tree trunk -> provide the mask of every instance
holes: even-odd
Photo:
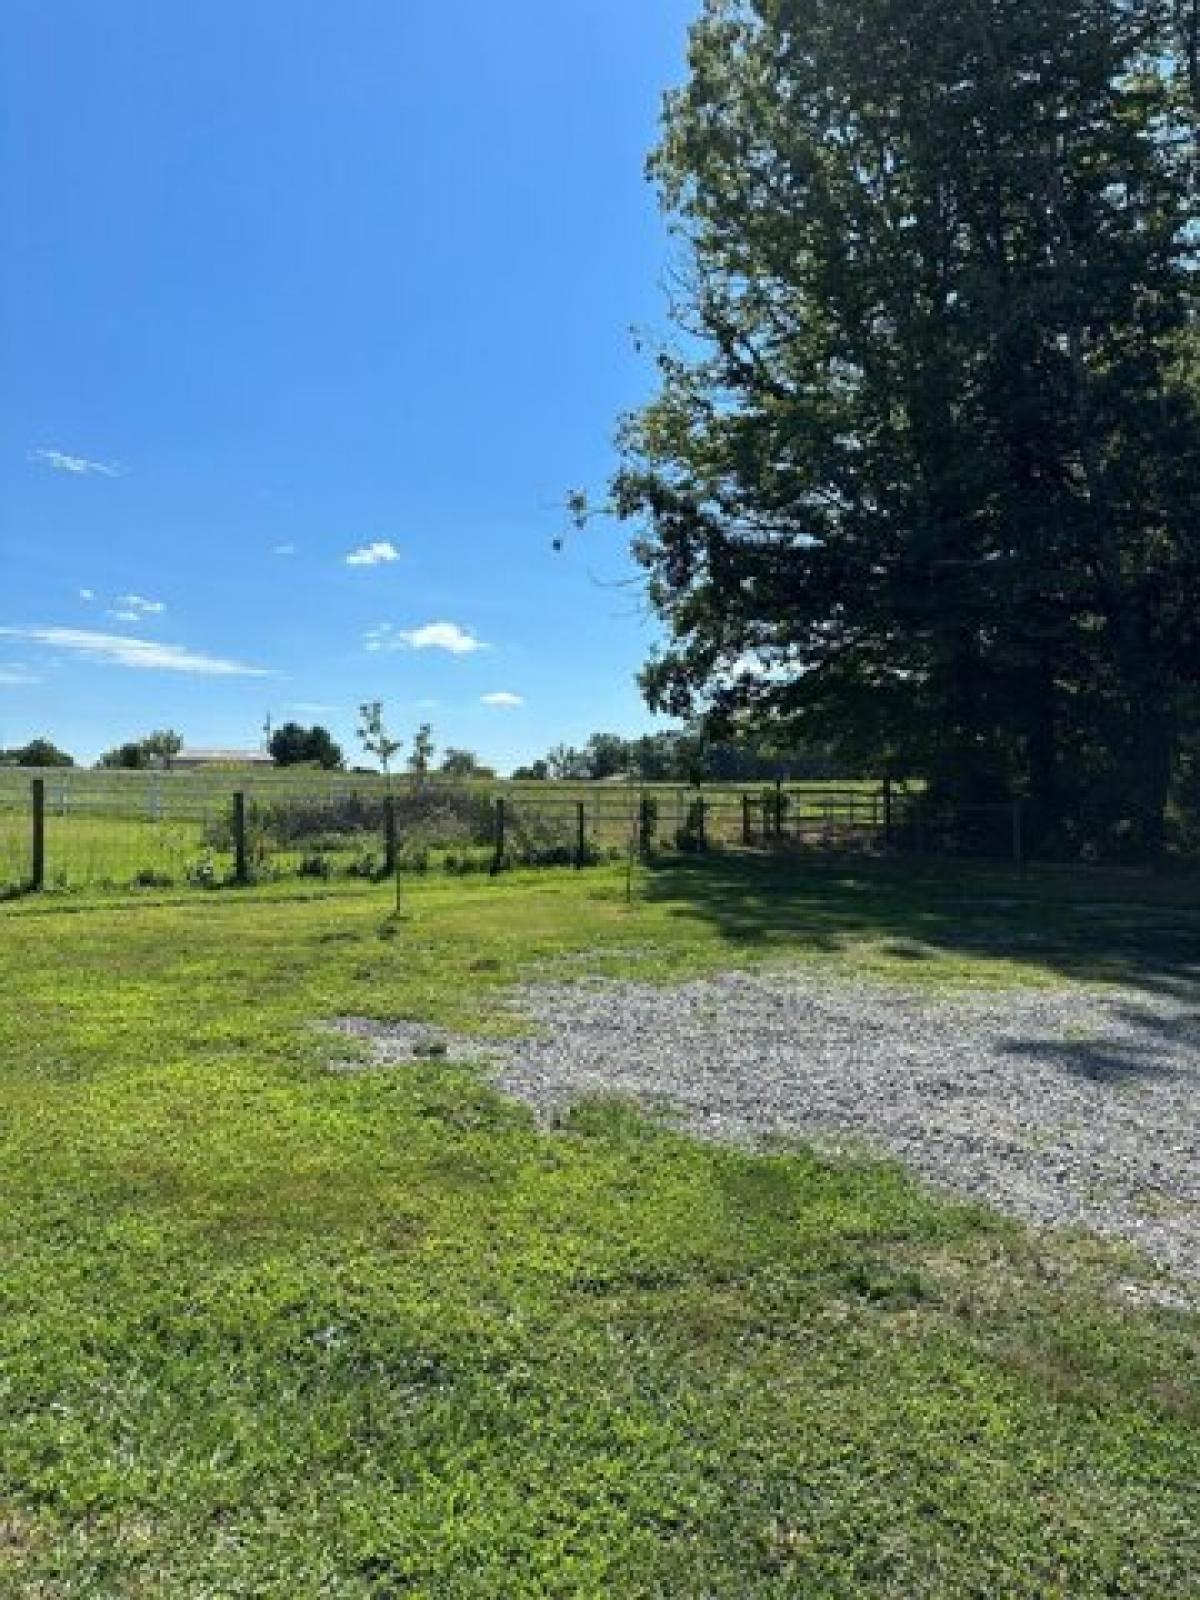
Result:
[[[1028,826],[1031,842],[1047,841],[1053,836],[1062,822],[1059,786],[1059,760],[1054,678],[1049,661],[1041,659],[1031,674],[1027,690],[1027,768],[1029,795]]]
[[[1162,854],[1166,841],[1166,815],[1175,754],[1175,732],[1167,688],[1159,682],[1143,682],[1131,706],[1133,720],[1130,748],[1130,768],[1131,792],[1135,807],[1138,844],[1147,855],[1156,856]]]

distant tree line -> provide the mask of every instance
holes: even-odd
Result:
[[[595,733],[581,749],[559,744],[542,759],[514,770],[512,777],[519,780],[605,780],[622,777],[651,782],[676,782],[692,784],[714,781],[734,782],[781,778],[817,780],[856,777],[857,769],[829,746],[746,732],[723,740],[712,740],[700,725],[631,738],[609,733]]]
[[[269,742],[269,752],[277,767],[304,767],[330,771],[345,770],[345,754],[328,729],[318,724],[307,726],[289,721],[275,730]],[[432,726],[426,722],[414,732],[404,770],[419,779],[431,776],[461,780],[492,778],[496,773],[471,750],[447,745],[438,761]],[[183,746],[182,736],[169,728],[119,743],[103,753],[95,765],[100,770],[133,770],[170,769]],[[22,746],[0,750],[0,766],[41,769],[76,766],[75,758],[41,736]],[[388,751],[388,761],[403,748],[403,740],[388,738],[381,733],[366,749],[378,760],[381,746]]]

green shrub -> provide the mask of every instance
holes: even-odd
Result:
[[[212,850],[207,850],[188,865],[185,875],[189,885],[200,888],[211,889],[219,887],[222,880]]]
[[[141,888],[170,888],[174,882],[173,876],[165,871],[151,867],[143,867],[136,872],[133,879],[133,886]]]

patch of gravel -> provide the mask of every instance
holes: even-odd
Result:
[[[434,1025],[411,1021],[384,1023],[362,1018],[343,1018],[333,1023],[332,1032],[368,1043],[370,1050],[370,1060],[337,1060],[330,1063],[330,1070],[340,1074],[354,1075],[372,1066],[396,1066],[422,1060],[450,1058],[458,1062],[489,1059],[495,1056],[496,1049],[480,1039],[464,1035],[454,1035]]]
[[[442,1042],[453,1057],[490,1057],[495,1084],[550,1117],[584,1096],[617,1093],[638,1099],[704,1137],[751,1143],[770,1136],[853,1142],[899,1159],[928,1179],[1042,1226],[1079,1226],[1135,1244],[1160,1266],[1200,1281],[1200,1004],[1194,991],[1023,990],[948,1000],[879,985],[836,981],[809,971],[725,974],[671,988],[604,980],[530,987],[519,995],[516,1008],[537,1030],[529,1037],[481,1044],[404,1023],[400,1030],[360,1024],[381,1061],[412,1058],[414,1045]]]

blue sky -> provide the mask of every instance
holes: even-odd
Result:
[[[156,726],[175,725],[191,744],[253,744],[265,718],[325,721],[351,746],[357,703],[381,696],[400,733],[429,719],[441,743],[466,744],[504,767],[602,727],[631,732],[649,725],[633,677],[652,640],[617,529],[595,532],[557,557],[550,548],[572,486],[601,487],[611,467],[614,420],[649,391],[653,375],[629,328],[662,328],[669,245],[643,172],[664,89],[680,79],[694,0],[463,0],[451,7],[392,0],[55,0],[8,0],[0,77],[0,593],[0,746],[45,732],[83,757]]]

